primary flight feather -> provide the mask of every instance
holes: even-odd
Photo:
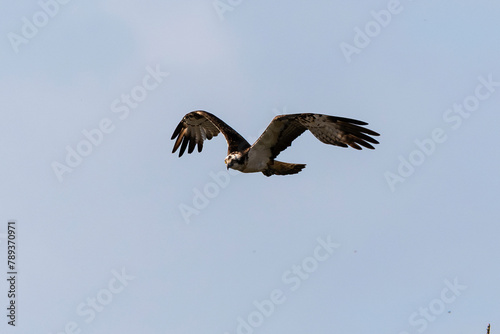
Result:
[[[225,160],[227,167],[246,173],[261,172],[267,176],[296,174],[304,168],[306,164],[298,164],[286,163],[275,160],[279,153],[291,145],[292,141],[301,135],[304,131],[308,130],[317,138],[324,143],[342,147],[351,147],[360,150],[364,147],[370,149],[375,149],[371,144],[378,144],[378,141],[369,136],[380,136],[375,132],[363,127],[369,123],[352,119],[326,115],[309,113],[281,115],[275,117],[252,146],[237,132],[216,116],[206,111],[198,110],[186,114],[175,129],[171,139],[176,139],[172,152],[173,154],[180,148],[178,157],[182,157],[187,148],[188,153],[192,153],[197,145],[198,152],[202,151],[204,140],[209,140],[221,133],[225,136],[228,146],[228,154]]]

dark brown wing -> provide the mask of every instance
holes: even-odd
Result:
[[[367,123],[357,120],[352,119],[319,114],[306,113],[304,114],[293,114],[276,116],[271,122],[264,132],[252,146],[251,151],[258,155],[263,154],[269,156],[272,160],[282,151],[291,145],[292,141],[302,134],[306,130],[310,130],[314,136],[324,143],[344,147],[350,146],[359,150],[363,147],[371,149],[375,148],[369,143],[378,144],[378,141],[368,135],[379,136],[379,134],[373,131],[363,127],[360,125],[367,125]]]
[[[180,147],[179,156],[180,158],[188,147],[188,153],[192,153],[196,145],[198,145],[198,152],[202,152],[203,142],[206,138],[208,141],[222,132],[225,137],[228,144],[228,154],[232,152],[250,147],[250,144],[237,132],[216,116],[206,111],[198,110],[186,114],[176,128],[171,138],[173,141],[177,136],[172,152],[173,154]]]

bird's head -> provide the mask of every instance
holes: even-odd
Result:
[[[229,154],[225,159],[225,163],[228,170],[230,168],[234,169],[239,170],[243,168],[244,162],[244,158],[241,153],[237,152]]]

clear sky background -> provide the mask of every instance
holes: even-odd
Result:
[[[121,1],[67,1],[43,0],[5,3],[0,15],[0,105],[1,111],[0,240],[0,333],[390,333],[394,334],[439,333],[483,334],[489,322],[494,334],[500,329],[500,244],[499,173],[500,37],[499,30],[500,4],[493,0],[440,2],[417,0],[352,2],[340,1]],[[215,114],[253,142],[276,114],[310,112],[360,119],[381,134],[376,150],[357,151],[323,144],[306,132],[278,157],[282,161],[308,164],[301,174],[283,177],[225,172],[226,143],[221,135],[206,143],[203,152],[177,158],[170,135],[185,113],[201,108]],[[7,222],[16,220],[16,327],[8,326]]]

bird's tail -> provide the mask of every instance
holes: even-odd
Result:
[[[307,165],[303,164],[298,164],[286,163],[278,161],[274,161],[273,164],[268,165],[268,167],[266,170],[262,171],[263,174],[267,176],[276,175],[283,175],[296,174],[300,172]]]

